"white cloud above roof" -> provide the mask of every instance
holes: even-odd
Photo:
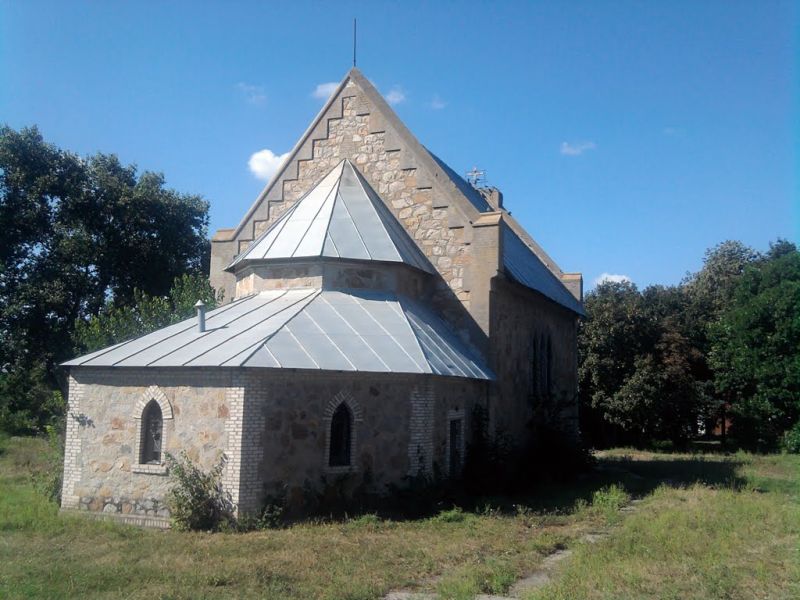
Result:
[[[288,152],[283,154],[277,155],[270,149],[263,149],[252,154],[248,161],[248,167],[252,174],[257,178],[265,181],[269,180],[289,154]]]
[[[314,90],[311,94],[312,97],[321,100],[327,100],[331,96],[338,86],[338,82],[326,82],[318,84]]]
[[[597,145],[595,142],[589,141],[567,142],[561,142],[560,151],[561,154],[567,156],[577,156],[581,155],[585,152],[591,150],[596,149]]]
[[[396,105],[401,103],[406,100],[406,94],[404,90],[398,85],[394,85],[385,96],[387,102],[391,105]]]
[[[594,280],[594,285],[597,286],[603,283],[608,282],[619,283],[632,281],[630,277],[626,275],[622,274],[613,274],[605,272],[600,275]]]

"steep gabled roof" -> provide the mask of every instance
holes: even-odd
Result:
[[[293,179],[299,161],[309,159],[308,143],[320,129],[335,103],[340,102],[349,83],[356,85],[362,92],[388,133],[400,140],[408,151],[404,156],[404,164],[421,172],[419,178],[434,183],[449,207],[457,216],[454,221],[471,222],[479,218],[481,213],[494,210],[483,196],[443,161],[422,145],[399,118],[375,87],[355,66],[348,72],[286,158],[283,163],[235,229],[220,233],[219,241],[237,239],[251,221],[260,206],[271,198],[279,196],[282,181]],[[583,314],[581,304],[564,285],[561,279],[564,274],[556,264],[509,213],[503,211],[503,221],[509,226],[505,238],[510,241],[509,250],[505,250],[502,262],[504,271],[519,283],[540,293],[573,311]],[[522,278],[521,271],[526,271],[528,276]],[[532,271],[542,276],[532,277]],[[547,271],[551,276],[543,277]],[[529,260],[532,264],[525,266]]]
[[[345,159],[341,162],[252,243],[227,269],[234,270],[236,266],[254,261],[323,257],[405,263],[410,266],[433,273],[433,267],[358,170],[350,161]]]
[[[64,366],[109,367],[244,367],[312,369],[317,370],[431,374],[478,379],[494,379],[493,375],[482,359],[475,355],[441,319],[420,303],[388,292],[293,289],[267,291],[232,302],[206,314],[206,331],[198,332],[196,319],[192,318],[129,341],[65,362]]]

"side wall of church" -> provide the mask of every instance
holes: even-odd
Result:
[[[165,526],[169,512],[164,500],[171,484],[164,465],[139,465],[142,413],[149,400],[158,399],[163,415],[163,452],[186,455],[206,471],[225,453],[227,460],[222,482],[242,512],[257,512],[266,496],[285,486],[296,509],[308,504],[302,495],[310,490],[325,494],[325,483],[339,482],[350,492],[360,486],[370,492],[385,493],[387,484],[404,485],[406,478],[423,472],[447,474],[450,450],[449,421],[461,419],[460,455],[462,460],[470,432],[470,419],[474,405],[486,401],[486,382],[421,375],[349,374],[240,369],[159,369],[73,368],[70,375],[62,508],[102,514],[140,524]],[[331,412],[344,400],[353,414],[352,468],[328,467],[328,450]]]
[[[62,507],[121,516],[132,521],[157,526],[169,515],[164,500],[170,485],[165,468],[158,465],[140,465],[139,456],[143,408],[152,399],[160,400],[163,420],[162,451],[177,455],[185,451],[189,458],[205,469],[209,469],[229,447],[232,406],[230,401],[231,373],[224,370],[199,372],[186,369],[124,369],[72,368],[69,381],[67,428]]]
[[[494,278],[491,298],[491,335],[490,366],[495,370],[498,380],[492,402],[492,423],[498,430],[510,433],[517,442],[524,442],[531,434],[530,424],[534,416],[537,423],[551,422],[573,437],[578,435],[577,387],[577,316],[524,287],[500,278]],[[551,389],[548,395],[539,386],[539,393],[535,388],[537,378],[541,387],[542,371],[547,365],[541,361],[547,361],[546,341],[549,337],[551,344],[550,360]],[[533,345],[535,341],[546,344],[534,355]]]
[[[250,490],[250,497],[239,499],[245,510],[258,509],[265,496],[286,491],[290,508],[297,510],[310,505],[309,491],[316,497],[324,497],[334,487],[350,492],[358,489],[377,494],[387,493],[387,485],[404,486],[408,476],[439,473],[446,476],[449,448],[448,421],[456,417],[462,420],[461,458],[469,437],[470,416],[474,405],[485,401],[487,383],[468,380],[421,375],[345,374],[306,372],[302,374],[261,372],[251,375],[250,388],[263,391],[251,409],[263,426],[259,436],[249,439],[250,446],[260,453],[258,472],[251,473],[252,481],[242,481],[242,488]],[[329,467],[328,450],[331,414],[341,402],[346,403],[353,416],[351,467]]]

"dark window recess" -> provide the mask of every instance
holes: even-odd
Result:
[[[452,419],[449,424],[449,438],[450,442],[449,449],[449,472],[451,476],[455,476],[460,472],[462,465],[462,419]]]
[[[552,363],[553,360],[552,343],[551,337],[548,335],[546,343],[546,357],[545,364],[546,362],[544,378],[545,379],[544,388],[544,393],[548,396],[552,395],[553,390],[552,379],[552,374],[553,370]]]
[[[531,398],[536,399],[539,397],[539,381],[540,379],[538,371],[540,362],[538,348],[538,336],[533,336],[531,346],[530,376],[529,387],[529,393]]]
[[[161,464],[162,439],[162,431],[163,425],[162,412],[159,405],[155,400],[151,400],[145,408],[142,418],[142,434],[140,464]]]
[[[351,463],[351,415],[348,407],[344,404],[340,404],[333,414],[331,422],[330,439],[329,466],[349,466]]]

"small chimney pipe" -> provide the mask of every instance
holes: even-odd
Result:
[[[206,331],[205,318],[205,305],[202,300],[198,300],[194,306],[197,311],[197,331],[201,333]]]

